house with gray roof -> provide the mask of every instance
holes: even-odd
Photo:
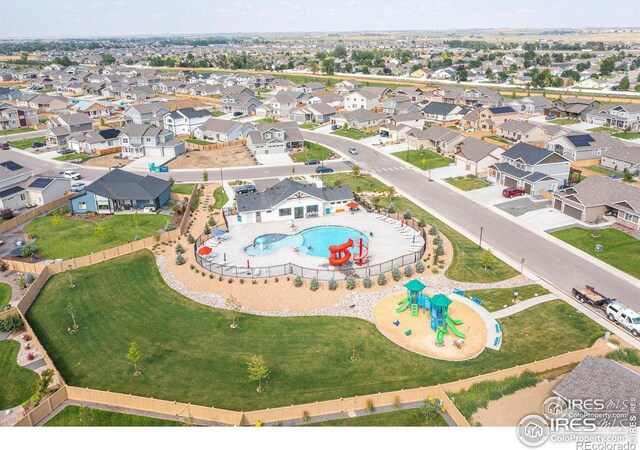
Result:
[[[632,185],[623,183],[620,179],[616,180],[602,176],[590,176],[576,185],[555,193],[553,203],[554,208],[570,216],[587,223],[592,223],[604,220],[611,220],[623,227],[636,231],[640,231],[640,189]]]
[[[113,214],[120,210],[142,209],[146,207],[157,209],[161,208],[170,200],[171,182],[149,175],[143,176],[118,169],[114,169],[89,185],[81,192],[70,199],[70,211],[75,214],[84,214],[91,212],[102,214]]]
[[[122,156],[126,158],[138,158],[146,156],[161,158],[172,158],[177,156],[186,152],[185,142],[181,140],[176,140],[172,131],[162,128],[144,124],[138,125],[134,124],[122,127],[119,137]]]
[[[614,144],[603,154],[600,165],[619,172],[629,171],[632,174],[636,176],[640,174],[640,145],[630,143],[620,140],[618,143]]]
[[[275,185],[260,192],[236,195],[237,212],[240,223],[254,223],[268,221],[281,221],[348,212],[347,203],[353,201],[354,197],[350,187],[345,185],[326,187],[320,187],[315,184],[305,184],[289,179],[285,179]]]
[[[304,143],[304,139],[300,130],[296,122],[279,122],[277,123],[269,123],[257,124],[255,130],[248,133],[246,145],[253,155],[257,155],[287,153],[296,148],[302,147]]]
[[[148,124],[158,126],[162,125],[165,114],[169,113],[170,109],[166,103],[162,102],[154,102],[150,103],[143,103],[130,106],[125,109],[123,118],[126,124]]]
[[[465,136],[463,140],[455,144],[456,151],[454,157],[455,165],[479,177],[485,177],[489,167],[499,161],[501,154],[505,151],[501,147],[472,137]]]
[[[592,110],[587,112],[585,116],[585,122],[595,124],[593,125],[616,128],[625,131],[640,131],[640,104],[625,104],[607,108],[600,110]]]
[[[524,143],[519,143],[502,153],[499,162],[488,167],[487,176],[488,181],[508,187],[515,187],[524,189],[527,194],[536,195],[543,191],[553,191],[567,182],[570,170],[570,161],[565,157],[547,149]]]
[[[15,162],[10,160],[0,161],[0,209],[8,208],[17,211],[30,206],[39,206],[57,199],[63,196],[70,187],[70,180],[57,176],[49,176],[46,173],[42,175],[34,176],[31,169]]]
[[[443,122],[459,120],[470,111],[468,109],[455,104],[439,102],[429,102],[429,104],[420,109],[426,120],[437,122]]]
[[[198,110],[191,108],[184,108],[166,113],[163,117],[163,127],[171,131],[176,135],[191,134],[200,126],[206,122],[211,116],[210,111],[206,109]]]
[[[250,123],[246,123],[216,118],[211,117],[194,131],[194,136],[198,139],[214,142],[228,142],[240,140],[246,137],[250,132],[254,130],[254,126]]]
[[[456,145],[464,140],[465,136],[454,130],[436,125],[432,125],[425,130],[419,129],[414,129],[407,133],[407,143],[410,147],[415,149],[422,148],[432,149],[452,157],[457,151]]]
[[[362,108],[351,111],[344,111],[337,114],[331,121],[332,124],[336,124],[342,126],[346,125],[350,128],[359,129],[361,130],[375,128],[383,124],[384,120],[388,115],[384,113],[378,113]]]
[[[61,115],[47,122],[48,129],[45,132],[45,139],[49,144],[58,145],[62,145],[66,143],[69,136],[73,133],[90,131],[94,128],[90,117],[81,113],[76,113],[74,114],[69,114]]]
[[[549,125],[530,122],[523,120],[508,119],[496,126],[495,130],[497,136],[507,139],[514,142],[537,143],[542,144],[555,137],[566,135],[567,131],[563,127],[555,125]]]
[[[600,133],[572,133],[554,138],[547,142],[547,148],[560,154],[568,158],[573,161],[600,160],[602,156],[605,152],[620,141],[607,133],[602,132]]]

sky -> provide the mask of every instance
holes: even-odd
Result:
[[[531,28],[640,27],[640,0],[605,1],[601,0],[459,0],[452,1],[436,0],[166,0],[0,0],[0,38],[53,37],[85,37],[135,35],[243,33],[317,31],[410,30],[429,30],[479,28]]]

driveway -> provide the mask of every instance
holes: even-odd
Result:
[[[282,165],[293,164],[293,161],[287,153],[283,153],[281,154],[273,154],[259,155],[255,155],[258,162],[265,166],[275,166]]]
[[[547,208],[549,206],[547,201],[541,201],[535,202],[529,197],[521,197],[513,200],[497,204],[495,206],[500,209],[516,217],[520,216],[531,211],[534,211]]]
[[[487,187],[479,189],[472,190],[466,192],[467,196],[479,203],[483,205],[496,205],[505,202],[505,197],[501,195],[505,186],[497,185],[492,185]]]
[[[580,221],[567,215],[563,214],[559,211],[547,205],[545,208],[538,209],[526,212],[518,217],[519,220],[532,227],[544,231],[548,231],[575,225],[580,224]]]

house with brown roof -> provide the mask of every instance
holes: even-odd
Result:
[[[410,148],[426,148],[433,149],[449,156],[453,156],[457,151],[456,145],[464,140],[465,136],[458,132],[447,128],[433,125],[425,130],[419,129],[414,129],[406,134],[407,143]]]
[[[463,117],[461,122],[464,129],[470,129],[486,131],[494,131],[497,126],[500,125],[506,121],[515,119],[519,117],[519,113],[515,111],[512,107],[506,106],[499,106],[497,107],[481,107],[471,111],[464,116]]]
[[[520,142],[536,144],[543,144],[553,138],[567,134],[563,127],[555,125],[543,125],[536,123],[520,120],[508,119],[496,127],[496,135],[514,142]]]
[[[499,161],[504,149],[496,145],[471,137],[465,136],[463,140],[455,145],[456,151],[454,158],[456,166],[471,172],[478,177],[482,177],[486,175],[489,167]]]
[[[561,118],[578,118],[585,117],[590,111],[599,109],[600,102],[596,100],[576,97],[569,97],[565,98],[560,98],[556,100],[548,107],[544,109],[544,114],[547,115],[553,114]]]

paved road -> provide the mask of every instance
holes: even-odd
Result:
[[[425,175],[399,162],[393,157],[385,155],[366,146],[334,135],[326,135],[303,130],[304,138],[333,148],[346,156],[350,146],[355,146],[360,154],[351,157],[362,169],[372,172],[431,208],[436,214],[443,216],[477,237],[483,226],[483,241],[519,263],[525,257],[525,268],[529,270],[566,293],[570,294],[573,287],[587,284],[595,286],[600,291],[612,297],[616,297],[635,310],[640,310],[640,290],[637,286],[582,258],[514,222],[454,191],[436,182],[429,182]]]

